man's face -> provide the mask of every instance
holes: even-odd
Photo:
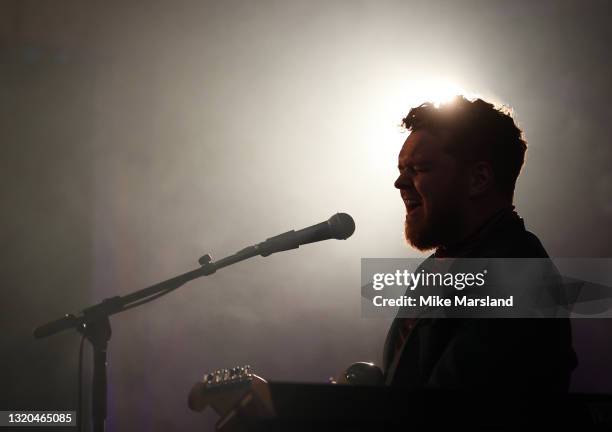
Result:
[[[398,165],[400,174],[394,185],[399,189],[406,208],[405,231],[406,240],[418,250],[427,250],[444,245],[453,240],[463,223],[464,211],[467,200],[467,180],[464,168],[446,149],[446,140],[441,136],[435,135],[423,130],[418,130],[411,133],[406,140],[399,154]]]

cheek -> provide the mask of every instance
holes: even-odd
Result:
[[[440,172],[423,177],[419,182],[415,182],[415,187],[425,201],[429,201],[429,204],[440,205],[441,202],[452,203],[459,201],[465,196],[465,179],[456,172],[451,170],[447,172]]]

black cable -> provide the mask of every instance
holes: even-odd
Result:
[[[83,335],[81,339],[79,350],[78,371],[78,380],[77,403],[77,413],[76,411],[78,432],[83,432],[82,425],[82,387],[83,375],[82,371],[83,367],[83,353],[84,347],[85,335]]]
[[[77,397],[77,428],[78,432],[84,432],[83,427],[83,394],[82,390],[83,384],[83,361],[84,343],[86,338],[84,334],[80,341],[78,362]],[[179,287],[172,287],[172,288],[159,292],[148,297],[132,303],[125,306],[122,310],[125,310],[133,308],[149,302],[168,294]]]
[[[152,295],[143,299],[136,301],[124,306],[121,311],[123,311],[139,306],[152,301],[158,298],[168,294],[173,291],[179,288],[180,287],[173,287],[163,291],[159,292]]]
[[[83,407],[82,395],[83,369],[83,358],[84,342],[86,338],[83,334],[80,344],[79,349],[78,369],[78,373],[77,408],[77,426],[78,432],[83,432],[83,421],[82,417]],[[146,298],[135,301],[124,306],[121,311],[127,310],[152,301],[169,293],[179,288],[182,284],[181,285],[172,287],[154,294]]]

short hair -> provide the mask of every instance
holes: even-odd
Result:
[[[522,132],[513,120],[510,109],[506,107],[497,107],[481,99],[471,101],[462,96],[457,96],[448,102],[438,106],[428,102],[411,109],[406,117],[402,121],[402,125],[410,131],[423,130],[436,134],[447,132],[451,142],[448,151],[458,157],[465,160],[486,160],[491,164],[496,185],[499,191],[512,197],[517,179],[524,162],[527,145]]]

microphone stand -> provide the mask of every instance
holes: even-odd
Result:
[[[94,432],[105,432],[107,408],[107,348],[112,334],[109,317],[113,315],[147,303],[173,291],[188,282],[197,278],[215,273],[219,269],[247,259],[257,255],[266,256],[279,251],[299,248],[299,243],[288,243],[284,238],[295,231],[291,231],[256,245],[245,248],[235,254],[214,262],[209,254],[202,256],[199,260],[201,267],[124,296],[117,296],[105,299],[99,303],[84,309],[78,316],[67,314],[60,318],[37,327],[34,331],[34,337],[38,339],[50,336],[64,330],[72,328],[83,334],[92,345],[94,354],[93,360],[92,397],[92,423]]]

